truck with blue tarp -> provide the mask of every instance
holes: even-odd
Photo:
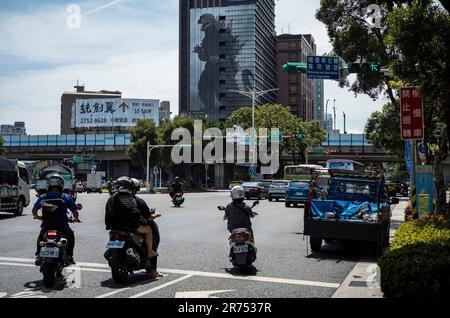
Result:
[[[310,245],[313,252],[321,251],[322,241],[329,242],[336,240],[376,243],[378,253],[382,253],[383,249],[389,245],[389,239],[391,210],[389,198],[385,190],[384,174],[360,173],[354,171],[330,170],[329,186],[326,198],[314,199],[314,178],[311,179],[309,198],[304,210],[304,235],[310,236]],[[392,203],[398,203],[398,199],[393,199]]]

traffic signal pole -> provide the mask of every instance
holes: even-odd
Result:
[[[411,153],[412,169],[412,173],[410,182],[411,186],[411,213],[413,217],[413,219],[416,219],[418,215],[417,214],[417,200],[416,179],[416,166],[417,158],[416,145],[416,141],[412,140],[410,144],[411,144]]]

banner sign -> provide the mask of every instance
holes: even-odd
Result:
[[[401,88],[401,140],[424,140],[424,124],[423,103],[422,99],[419,95],[417,88],[413,87],[407,88]]]
[[[135,126],[139,119],[152,119],[158,127],[159,121],[159,100],[141,99],[117,99],[84,99],[76,100],[74,113],[75,121],[75,128],[101,127],[112,127],[116,126],[127,127]]]

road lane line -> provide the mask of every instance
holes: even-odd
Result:
[[[158,290],[162,289],[169,286],[177,283],[192,277],[195,275],[189,274],[179,278],[162,285],[156,287],[148,290],[146,291],[130,297],[128,298],[139,298],[146,295]]]
[[[0,262],[0,265],[11,266],[15,266],[32,267],[36,267],[36,266],[31,264],[15,263],[4,262]]]
[[[205,277],[218,278],[240,280],[260,282],[286,284],[311,286],[316,287],[331,288],[338,289],[341,284],[337,283],[330,283],[315,281],[300,280],[294,279],[279,278],[259,276],[237,276],[230,274],[226,273],[222,273],[208,272],[187,270],[171,269],[167,269],[161,268],[159,272],[163,273],[189,275],[200,276]],[[82,266],[93,268],[102,268],[109,269],[109,266],[105,264],[91,263],[77,263],[77,265]],[[20,259],[16,258],[0,257],[0,261],[32,262],[34,263],[34,259]],[[90,269],[93,271],[103,271],[99,269],[98,270]]]

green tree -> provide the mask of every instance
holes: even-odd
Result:
[[[385,42],[385,38],[388,31],[385,21],[389,6],[382,1],[370,0],[362,0],[358,1],[350,0],[321,0],[319,9],[316,13],[316,18],[325,24],[328,32],[329,37],[333,45],[333,52],[348,62],[379,62],[383,65],[387,65],[394,59],[398,58],[396,51],[389,48]],[[358,74],[354,82],[350,82],[349,78],[342,79],[339,85],[342,87],[347,87],[356,94],[366,94],[375,100],[381,93],[385,92],[389,97],[393,104],[397,103],[392,85],[382,74],[366,73],[368,74]],[[381,28],[379,29],[370,27],[366,20],[366,12],[369,5],[378,3],[381,7]]]
[[[188,129],[192,137],[194,136],[194,118],[190,117],[181,116],[177,116],[160,126],[157,130],[159,144],[166,145],[174,145],[180,142],[171,140],[172,132],[178,128],[183,128]],[[196,165],[192,164],[185,164],[185,163],[175,166],[171,158],[171,155],[173,148],[162,148],[161,151],[161,163],[163,168],[169,179],[172,179],[174,173],[180,176],[184,176],[187,186],[190,186],[190,182],[193,178],[192,176]],[[191,144],[193,145],[193,140],[191,140]]]
[[[377,111],[371,114],[366,124],[365,130],[368,140],[375,146],[379,148],[383,148],[387,150],[392,154],[400,157],[404,157],[405,145],[400,136],[400,120],[398,108],[391,103],[386,103],[383,107],[382,111]]]
[[[152,145],[157,145],[158,143],[155,123],[151,120],[148,119],[138,120],[138,121],[136,126],[130,129],[131,139],[131,143],[128,149],[128,152],[133,162],[136,166],[140,167],[145,170],[147,169],[147,141]],[[149,164],[150,165],[150,169],[159,162],[160,158],[160,154],[159,149],[154,149],[151,153]],[[150,177],[154,174],[150,172]]]
[[[0,155],[4,155],[5,153],[5,149],[3,148],[4,142],[3,138],[0,136]]]
[[[236,125],[242,127],[243,129],[247,129],[251,127],[252,125],[252,108],[250,107],[242,107],[232,112],[232,113],[226,122],[226,126],[231,128]],[[255,109],[255,113],[256,115],[256,111]]]
[[[442,163],[448,157],[448,144],[450,137],[450,75],[450,18],[449,13],[431,1],[423,1],[413,0],[407,5],[395,7],[388,15],[386,20],[389,30],[387,37],[387,42],[389,49],[397,51],[401,59],[391,61],[390,65],[396,77],[409,86],[418,86],[425,103],[425,112],[431,114],[430,123],[426,137],[426,141],[433,146],[433,155],[434,181],[437,194],[436,199],[436,214],[442,214],[446,209],[446,191]]]
[[[266,104],[258,107],[255,111],[255,125],[256,129],[265,128],[269,130],[273,128],[278,128],[286,138],[283,139],[280,149],[280,153],[290,153],[293,157],[294,163],[305,162],[306,157],[305,153],[308,146],[319,146],[325,139],[325,132],[318,121],[304,122],[290,112],[288,108],[278,104]],[[233,112],[227,122],[227,127],[240,126],[245,129],[251,127],[252,115],[252,108],[244,107]],[[302,135],[302,138],[297,138]]]

